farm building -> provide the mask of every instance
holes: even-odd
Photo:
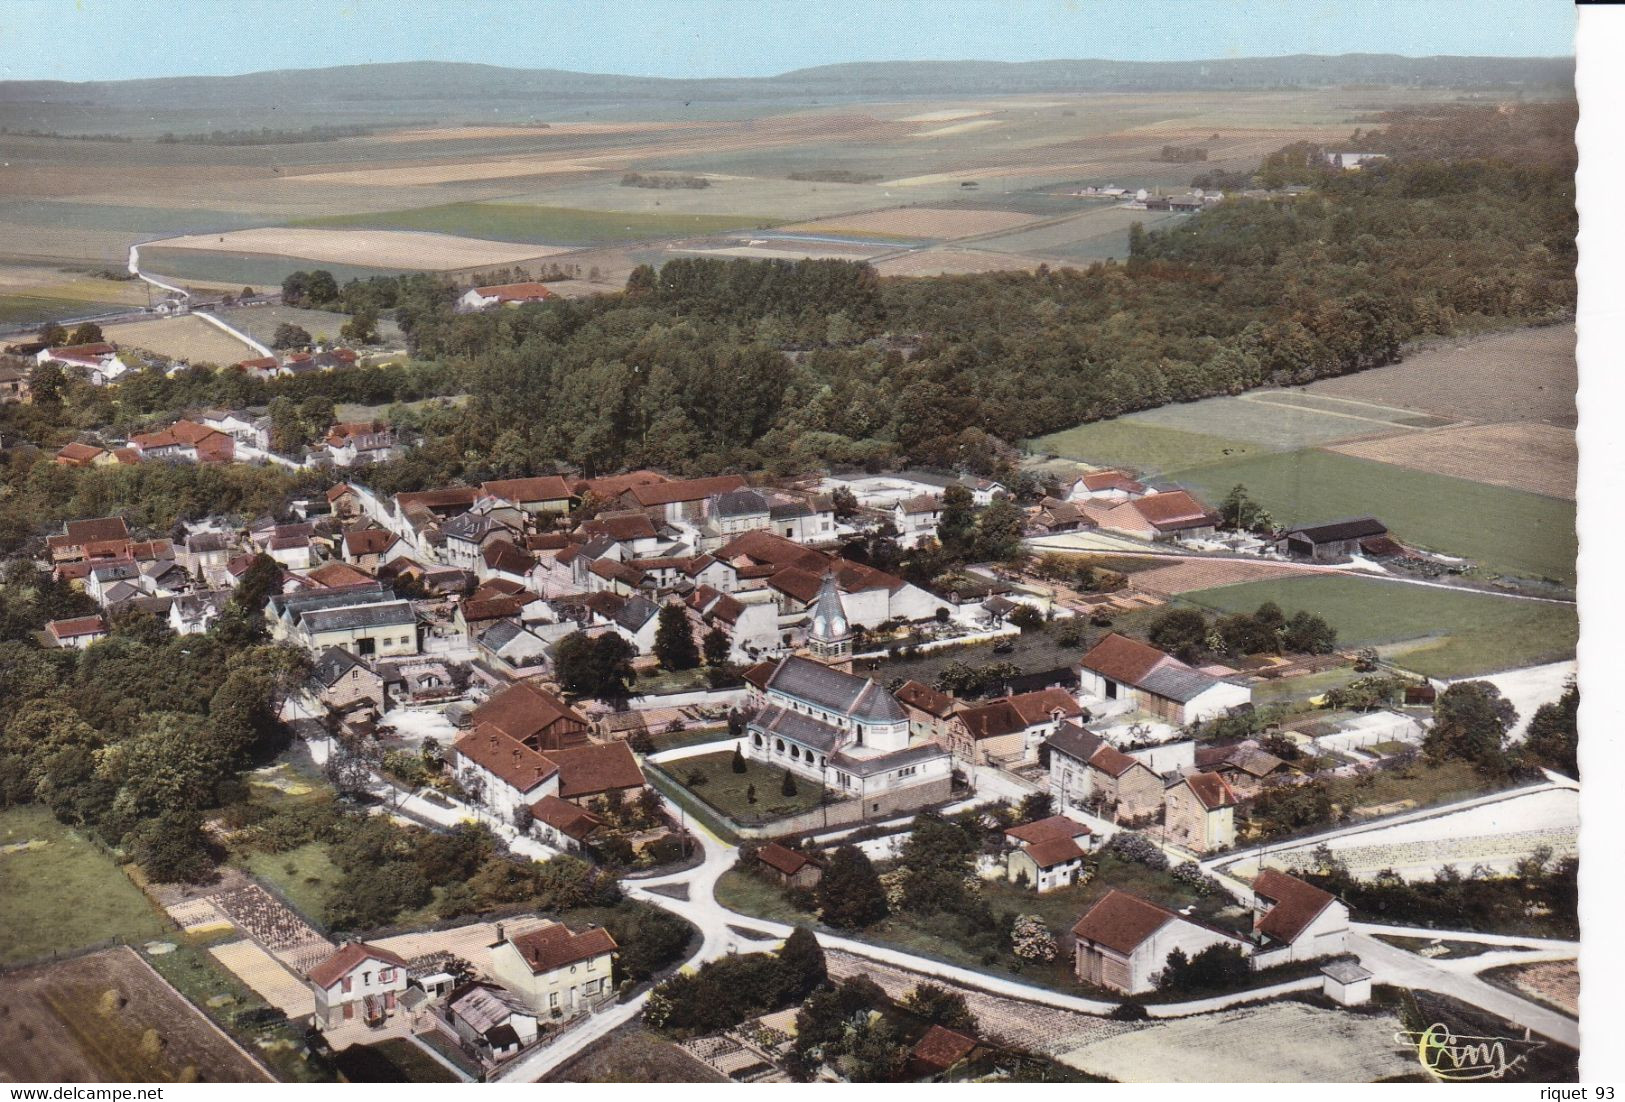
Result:
[[[1168,957],[1177,948],[1189,958],[1214,945],[1234,945],[1246,950],[1248,946],[1237,937],[1193,922],[1166,908],[1126,892],[1112,889],[1080,918],[1073,931],[1076,939],[1074,967],[1079,980],[1133,996],[1154,990]]]
[[[1285,549],[1291,557],[1316,561],[1334,561],[1348,558],[1359,553],[1366,541],[1385,540],[1389,534],[1384,524],[1372,517],[1359,517],[1288,529],[1284,536]]]
[[[1149,645],[1112,632],[1080,659],[1082,692],[1104,700],[1129,700],[1137,708],[1175,726],[1216,717],[1228,709],[1251,703],[1251,689],[1247,686],[1205,674]]]
[[[811,888],[816,886],[822,877],[822,868],[816,861],[804,854],[790,849],[775,842],[768,842],[757,851],[757,862],[772,874],[783,887]]]
[[[1214,535],[1220,523],[1219,515],[1186,490],[1175,489],[1114,502],[1110,499],[1084,502],[1086,514],[1103,530],[1148,540],[1194,539]]]
[[[457,312],[476,312],[499,306],[512,306],[549,301],[559,296],[544,284],[533,282],[518,283],[471,288],[458,299]]]

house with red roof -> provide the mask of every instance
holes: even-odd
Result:
[[[1161,777],[1142,753],[1125,753],[1078,723],[1067,721],[1043,743],[1049,757],[1052,801],[1060,808],[1085,808],[1121,822],[1136,822],[1154,817],[1162,807],[1164,786]]]
[[[1086,473],[1078,477],[1067,487],[1066,500],[1072,502],[1109,502],[1118,503],[1135,498],[1156,494],[1158,490],[1146,486],[1125,472],[1117,469],[1104,469]]]
[[[546,1019],[556,1021],[571,1018],[614,998],[613,964],[618,945],[608,931],[594,925],[577,932],[559,922],[500,941],[490,952],[492,976]]]
[[[1121,501],[1083,502],[1086,515],[1102,530],[1152,541],[1202,538],[1214,535],[1221,521],[1220,515],[1186,490],[1174,489]]]
[[[62,648],[85,649],[95,642],[107,637],[109,633],[108,625],[101,615],[87,616],[51,621],[46,624],[43,632],[44,640],[51,646]]]
[[[821,879],[823,870],[820,863],[808,855],[770,841],[759,848],[756,855],[758,866],[785,888],[795,887],[809,889],[815,887]]]
[[[355,1020],[370,1025],[381,1025],[399,1010],[399,997],[407,988],[408,962],[393,952],[359,941],[344,942],[330,957],[310,969],[305,979],[315,998],[314,1022],[325,1031]]]
[[[93,385],[101,386],[114,381],[131,369],[119,359],[116,345],[104,341],[73,346],[51,347],[40,350],[35,357],[36,365],[54,363],[65,367],[82,369]]]
[[[71,442],[57,451],[54,457],[54,463],[59,466],[80,468],[92,466],[107,453],[100,447],[80,442]]]
[[[1249,954],[1251,946],[1241,938],[1194,921],[1160,905],[1127,892],[1112,888],[1081,917],[1073,931],[1075,939],[1074,968],[1079,980],[1131,996],[1154,991],[1170,954],[1178,948],[1189,958],[1215,945],[1232,945]]]
[[[1036,762],[1040,745],[1065,722],[1080,720],[1085,713],[1073,695],[1062,688],[1054,687],[1042,690],[1002,697],[972,705],[961,705],[946,725],[947,744],[957,759],[978,765],[1000,762]]]
[[[1163,791],[1165,840],[1199,854],[1232,847],[1236,840],[1234,814],[1238,796],[1223,777],[1217,773],[1191,771]]]
[[[536,282],[521,282],[469,288],[457,301],[456,310],[460,313],[473,313],[495,308],[547,302],[560,297],[544,284]]]
[[[1083,693],[1107,702],[1122,701],[1165,722],[1180,726],[1224,714],[1228,709],[1251,703],[1252,695],[1248,685],[1202,672],[1153,647],[1115,632],[1106,636],[1080,659],[1080,685]]]
[[[1347,953],[1350,918],[1349,906],[1331,894],[1287,873],[1265,868],[1253,881],[1253,928],[1256,955],[1255,966],[1260,968]]]
[[[1006,857],[1007,876],[1011,883],[1024,883],[1040,893],[1066,887],[1078,882],[1085,874],[1085,857],[1094,842],[1094,834],[1087,826],[1064,815],[1057,815],[1009,828],[1005,833],[1006,843],[1015,846]]]

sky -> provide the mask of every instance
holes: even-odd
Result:
[[[1306,53],[1371,53],[1553,56],[1573,53],[1574,8],[1560,0],[949,0],[3,0],[0,4],[0,79],[103,80],[248,72],[375,62],[434,60],[664,77],[769,76],[799,68],[849,61],[1098,58],[1118,60],[1183,60]]]

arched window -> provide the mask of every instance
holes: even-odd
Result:
[[[796,745],[792,744],[790,748],[790,755],[793,760],[799,760],[801,756],[800,749]]]
[[[752,736],[754,746],[760,748],[763,744],[763,739],[760,733],[753,733]]]
[[[783,739],[775,739],[775,752],[782,754],[785,749],[785,745]]]

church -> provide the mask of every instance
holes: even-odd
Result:
[[[909,716],[894,696],[872,679],[851,672],[853,635],[832,573],[825,575],[806,630],[806,652],[754,667],[747,675],[753,712],[743,742],[746,757],[821,783],[836,800],[864,800],[863,817],[907,811],[948,799],[953,785],[950,752],[933,740],[911,740]]]

